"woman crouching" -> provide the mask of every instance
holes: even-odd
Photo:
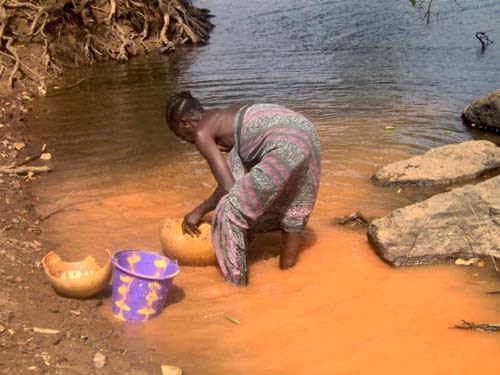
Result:
[[[303,115],[281,106],[272,104],[237,104],[221,109],[205,111],[198,100],[186,90],[173,96],[168,100],[166,110],[166,121],[170,129],[180,138],[195,145],[202,156],[206,159],[218,185],[212,195],[184,217],[182,225],[183,232],[192,235],[199,235],[198,225],[205,214],[215,209],[212,225],[212,240],[220,268],[227,281],[236,285],[248,285],[247,254],[249,235],[278,229],[282,230],[282,244],[279,263],[281,269],[291,268],[296,262],[301,239],[300,233],[304,230],[316,200],[320,177],[320,144],[314,125]],[[223,152],[230,152],[228,164],[223,156]]]

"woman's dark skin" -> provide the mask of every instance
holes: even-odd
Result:
[[[204,111],[201,118],[197,118],[182,116],[178,119],[178,125],[175,129],[175,133],[182,139],[196,146],[201,155],[206,159],[213,175],[219,184],[210,197],[185,216],[182,225],[183,233],[198,236],[200,232],[198,225],[205,214],[215,209],[221,198],[229,192],[235,182],[229,167],[222,153],[231,151],[234,145],[233,123],[236,115],[241,106],[237,104],[224,109]],[[282,232],[282,248],[280,254],[280,268],[285,269],[294,266],[297,258],[300,241],[300,233],[290,232]]]

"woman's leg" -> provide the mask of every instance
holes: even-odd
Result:
[[[219,265],[224,276],[227,281],[235,285],[244,286],[248,284],[248,270],[247,265],[246,252],[248,245],[248,224],[238,210],[234,208],[226,195],[222,198],[217,207],[215,216],[212,222],[212,240]]]
[[[295,264],[298,256],[299,248],[301,241],[301,236],[300,232],[286,232],[282,232],[281,243],[282,248],[281,249],[280,256],[279,265],[281,269],[287,269],[293,267]]]

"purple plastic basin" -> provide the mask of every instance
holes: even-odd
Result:
[[[115,318],[125,321],[146,321],[159,314],[165,305],[169,289],[173,283],[173,278],[179,274],[180,270],[177,262],[157,253],[141,250],[121,250],[112,256],[113,272],[112,309]]]

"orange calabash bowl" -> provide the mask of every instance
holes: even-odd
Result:
[[[183,219],[179,218],[167,218],[160,223],[160,238],[163,250],[166,256],[172,259],[178,260],[179,264],[193,266],[201,266],[216,265],[217,261],[211,240],[211,228],[210,224],[203,222],[199,227],[201,233],[198,237],[182,234],[182,223]]]
[[[111,255],[108,249],[106,251],[108,258],[104,266],[100,267],[92,256],[88,256],[80,262],[68,262],[62,261],[59,255],[52,251],[43,257],[42,264],[45,272],[53,287],[60,293],[70,297],[83,298],[94,296],[103,290],[109,283],[112,272]]]

